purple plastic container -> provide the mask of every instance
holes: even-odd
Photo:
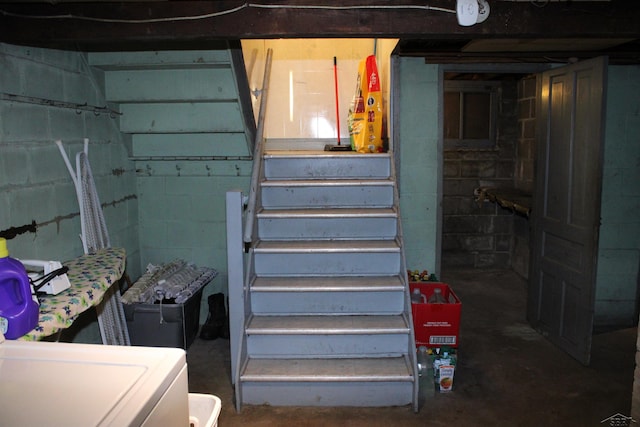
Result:
[[[37,326],[39,317],[39,306],[32,298],[30,282],[26,271],[22,263],[10,257],[6,245],[6,239],[0,237],[0,330],[7,339],[17,339],[29,332]]]

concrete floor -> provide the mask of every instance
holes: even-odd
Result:
[[[216,394],[222,401],[222,410],[218,420],[220,427],[237,426],[440,426],[596,426],[611,425],[605,419],[616,414],[630,415],[637,332],[634,328],[594,335],[591,365],[585,367],[551,344],[531,329],[526,320],[526,282],[510,271],[496,270],[463,270],[444,272],[441,280],[450,284],[462,301],[462,312],[459,357],[454,382],[454,391],[448,394],[438,394],[426,401],[417,414],[410,407],[366,408],[320,408],[244,406],[241,413],[236,413],[230,376],[229,340],[202,341],[198,338],[187,351],[190,392]]]

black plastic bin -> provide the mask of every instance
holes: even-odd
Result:
[[[136,346],[173,347],[187,349],[193,342],[198,333],[201,301],[203,289],[201,288],[184,303],[178,304],[164,304],[157,303],[153,304],[139,303],[123,305],[129,333],[131,344]]]

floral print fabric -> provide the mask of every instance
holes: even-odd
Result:
[[[101,302],[106,291],[121,278],[125,268],[126,254],[124,248],[108,248],[99,250],[93,254],[88,254],[62,264],[69,268],[67,275],[71,285],[70,288],[56,295],[49,295],[39,296],[40,306],[39,322],[36,328],[19,339],[29,341],[36,341],[53,334],[70,326],[81,313]]]

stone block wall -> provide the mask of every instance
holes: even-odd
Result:
[[[537,80],[535,76],[530,76],[519,80],[518,85],[518,136],[517,140],[514,179],[514,187],[532,193],[535,185],[536,131],[536,104]],[[511,268],[524,278],[529,278],[530,246],[530,224],[529,219],[521,215],[514,215]]]
[[[516,81],[505,80],[499,90],[499,104],[496,146],[491,149],[453,149],[444,151],[443,182],[443,198],[442,265],[449,267],[501,268],[509,268],[511,264],[513,221],[513,213],[491,202],[477,203],[474,197],[474,190],[483,185],[502,187],[513,187],[516,146],[518,139],[518,86]]]
[[[536,152],[536,104],[537,82],[536,76],[530,76],[519,81],[518,86],[518,137],[516,149],[516,156],[514,178],[514,184],[516,188],[531,192],[534,187],[534,180],[535,176],[534,172]]]

